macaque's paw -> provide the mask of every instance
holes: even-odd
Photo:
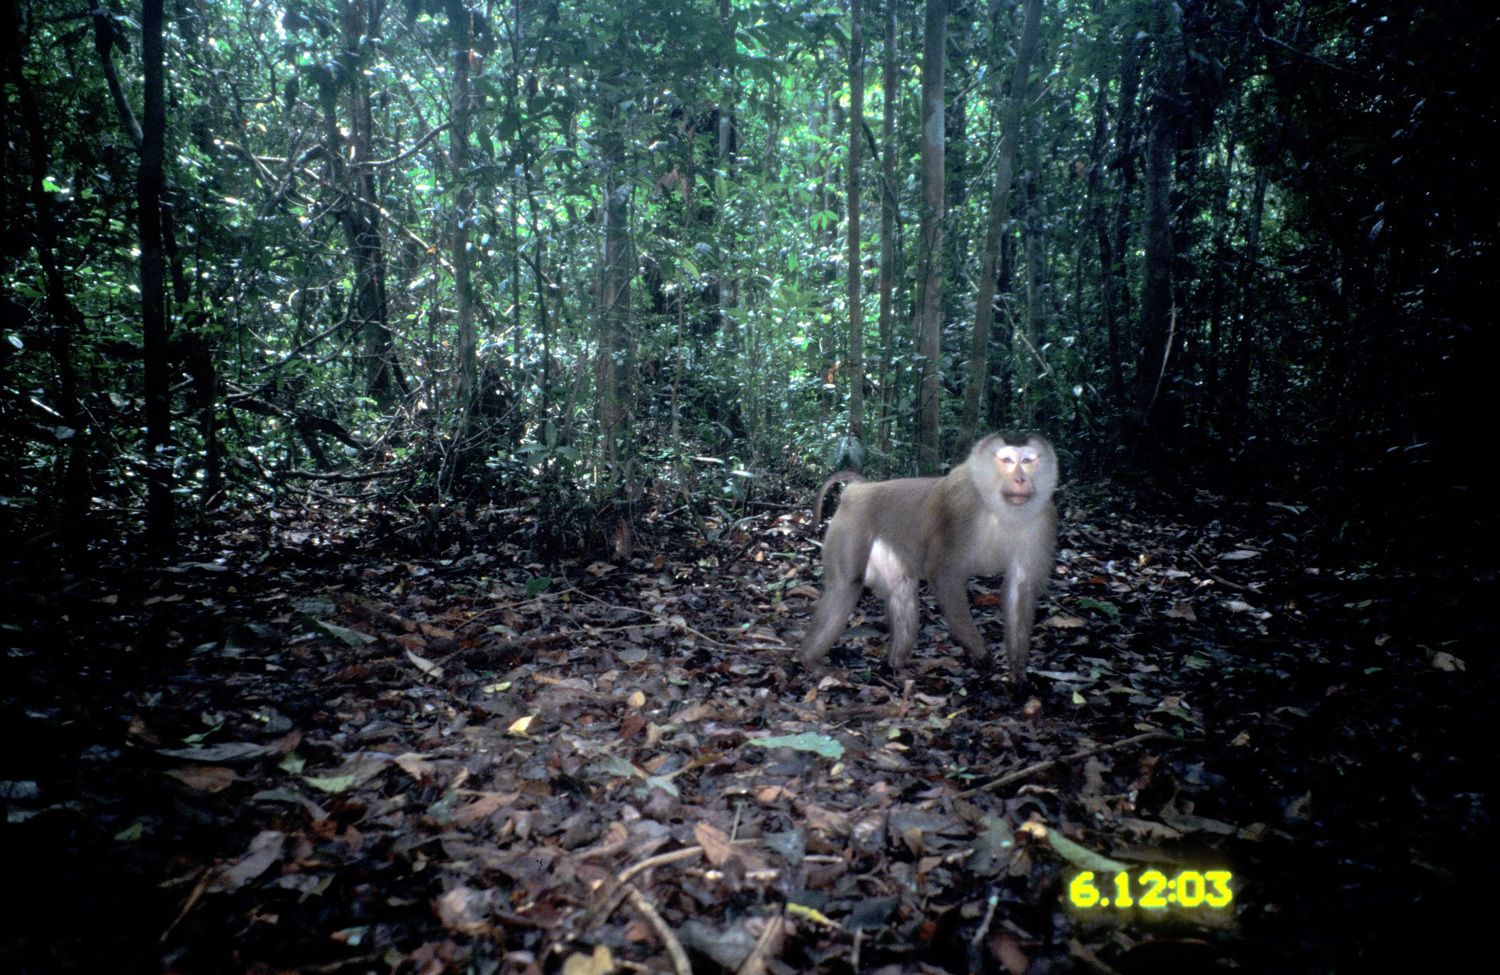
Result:
[[[830,674],[832,669],[822,657],[813,657],[803,654],[798,657],[800,663],[810,676],[817,678]]]

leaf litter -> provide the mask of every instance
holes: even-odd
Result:
[[[928,611],[912,679],[885,669],[881,606],[867,595],[827,677],[811,680],[790,655],[816,597],[815,559],[796,516],[772,510],[717,547],[664,523],[641,526],[633,560],[535,564],[518,539],[393,560],[347,516],[312,509],[225,527],[168,570],[122,556],[95,575],[25,588],[5,695],[9,768],[1,784],[20,876],[37,877],[37,898],[0,929],[17,972],[63,968],[191,972],[360,971],[836,973],[1338,969],[1381,950],[1371,926],[1424,956],[1462,939],[1472,908],[1460,893],[1471,850],[1493,829],[1476,746],[1485,730],[1462,627],[1446,643],[1399,610],[1402,579],[1325,560],[1288,542],[1281,511],[1237,527],[1192,507],[1175,517],[1109,506],[1070,508],[1026,688],[971,670]],[[1129,871],[1230,870],[1234,900],[1225,910],[1070,908],[1068,886],[1082,872]],[[998,641],[994,579],[971,586],[983,630]],[[88,905],[92,932],[59,923]]]

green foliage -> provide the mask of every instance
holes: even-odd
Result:
[[[272,4],[184,6],[168,26],[168,246],[176,486],[205,504],[260,500],[343,466],[392,466],[411,497],[472,493],[543,500],[584,524],[612,486],[613,447],[630,447],[636,484],[703,474],[704,502],[742,502],[753,474],[808,471],[847,454],[849,385],[865,383],[869,430],[888,381],[891,450],[869,449],[874,464],[904,472],[915,396],[910,261],[917,211],[917,7],[899,9],[896,183],[884,188],[869,152],[862,179],[865,374],[848,370],[845,160],[849,138],[846,8],[807,3],[579,0],[474,11],[468,167],[456,172],[449,147],[455,51],[446,3],[386,8],[291,0]],[[990,354],[991,426],[1031,422],[1099,457],[1150,428],[1154,446],[1233,476],[1285,442],[1334,469],[1365,470],[1391,442],[1443,445],[1437,430],[1465,340],[1488,306],[1477,299],[1496,224],[1483,143],[1494,116],[1471,77],[1495,40],[1483,31],[1449,37],[1465,13],[1451,1],[1396,20],[1360,4],[1167,5],[1133,2],[1047,4],[1038,65],[1024,94],[1003,91],[1019,28],[1020,4],[964,9],[951,25],[948,114],[950,157],[943,350],[946,426],[957,427],[1003,99],[1026,98]],[[138,510],[145,468],[135,148],[94,45],[95,22],[52,0],[35,0],[6,75],[4,186],[0,356],[0,506],[12,515]],[[1143,159],[1148,119],[1167,106],[1180,114],[1171,185],[1173,330],[1167,363],[1144,361]],[[610,353],[629,370],[623,392],[599,388],[604,179],[612,165],[626,188],[631,267],[625,342]],[[468,192],[479,384],[472,402],[459,401],[453,214]],[[887,191],[898,207],[897,273],[889,347],[882,347],[875,314],[880,201]],[[133,21],[101,13],[126,102],[138,98],[140,66]],[[879,140],[884,4],[866,11],[866,124]],[[615,446],[601,442],[599,403],[620,395],[630,430]],[[1150,411],[1133,394],[1160,374]],[[1027,247],[1039,247],[1037,280],[1028,278]]]

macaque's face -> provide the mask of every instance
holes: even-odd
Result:
[[[1003,445],[995,451],[994,458],[1000,480],[1000,492],[1006,502],[1021,506],[1031,500],[1037,490],[1034,478],[1043,457],[1033,440],[1024,446]]]

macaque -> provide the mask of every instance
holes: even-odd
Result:
[[[826,655],[845,629],[862,590],[867,585],[886,601],[890,641],[889,663],[898,674],[906,671],[918,632],[918,581],[928,580],[950,630],[977,667],[989,659],[989,650],[971,615],[966,586],[971,577],[1004,573],[1003,612],[1010,681],[1024,678],[1037,600],[1053,569],[1057,514],[1052,498],[1058,477],[1056,455],[1048,440],[1034,434],[1022,442],[996,433],[976,443],[967,460],[943,477],[909,478],[871,483],[852,470],[832,475],[817,493],[813,525],[820,521],[824,496],[834,482],[849,481],[823,542],[824,590],[801,645],[799,659],[810,672],[824,673]]]

